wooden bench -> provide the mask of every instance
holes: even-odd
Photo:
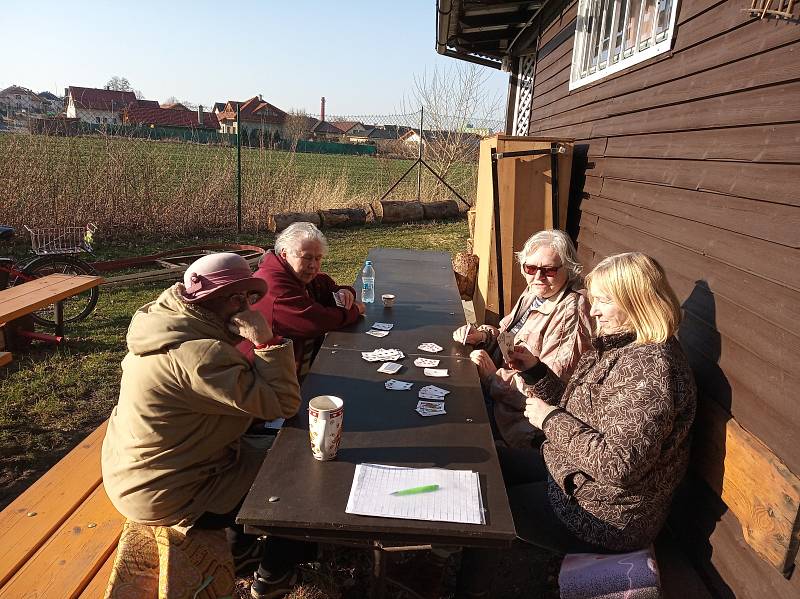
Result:
[[[4,325],[55,303],[57,308],[55,313],[57,321],[55,334],[61,337],[64,333],[63,316],[60,305],[63,300],[97,286],[103,282],[103,278],[98,276],[58,274],[52,274],[6,289],[0,290],[0,329]],[[0,335],[0,350],[4,349],[3,339],[6,335]],[[3,358],[10,361],[11,355],[9,354]],[[4,364],[0,356],[0,366]]]
[[[71,598],[102,598],[108,581],[124,519],[115,509],[106,495],[102,482],[100,454],[106,427],[105,422],[0,513],[0,599],[26,597],[62,599]]]

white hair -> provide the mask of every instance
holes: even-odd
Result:
[[[541,247],[551,247],[559,256],[563,266],[567,268],[569,282],[578,279],[583,267],[578,261],[576,249],[570,237],[564,232],[560,230],[547,229],[538,232],[532,235],[525,243],[522,249],[515,254],[517,259],[521,264]]]
[[[323,253],[327,253],[328,249],[328,245],[327,240],[321,231],[313,224],[309,222],[295,222],[282,231],[275,241],[274,250],[276,254],[281,254],[284,250],[288,253],[290,251],[297,252],[302,242],[310,240],[318,242],[322,246]]]

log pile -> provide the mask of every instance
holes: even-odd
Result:
[[[284,229],[294,222],[309,222],[319,227],[321,224],[321,219],[318,212],[284,212],[286,213],[269,214],[267,226],[269,230],[274,233]]]

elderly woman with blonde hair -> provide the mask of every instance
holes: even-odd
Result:
[[[483,325],[477,328],[467,325],[456,330],[453,339],[476,346],[470,357],[476,364],[484,388],[491,420],[496,433],[511,447],[530,447],[541,434],[524,416],[526,396],[514,384],[515,371],[506,364],[507,349],[513,345],[523,344],[559,377],[567,381],[581,355],[590,346],[591,326],[588,301],[583,291],[580,276],[581,269],[573,243],[564,232],[557,230],[543,230],[532,235],[516,255],[528,287],[520,297],[510,314],[501,320],[499,328]]]

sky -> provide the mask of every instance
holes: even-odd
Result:
[[[313,1],[241,0],[235,3],[173,0],[124,2],[52,1],[3,1],[0,42],[0,90],[15,83],[37,92],[50,91],[62,96],[66,86],[101,87],[114,75],[123,76],[148,99],[164,101],[171,96],[206,106],[216,101],[243,100],[262,93],[264,99],[284,110],[299,109],[318,115],[321,97],[326,96],[326,115],[382,115],[398,113],[413,87],[415,79],[437,68],[453,68],[458,61],[438,55],[435,50],[435,0],[343,0]],[[488,91],[499,96],[503,108],[509,75],[483,66],[488,75]]]

